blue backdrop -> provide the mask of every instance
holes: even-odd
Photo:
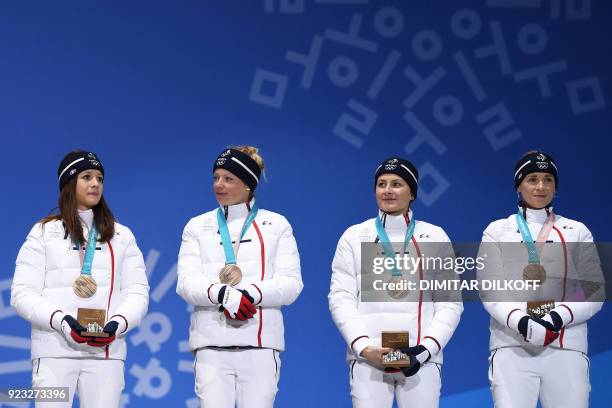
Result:
[[[327,305],[331,261],[338,238],[347,227],[374,215],[373,172],[381,158],[402,154],[419,166],[421,181],[415,216],[442,226],[455,241],[479,241],[485,225],[514,211],[513,164],[522,153],[537,147],[556,157],[561,177],[554,210],[585,223],[599,241],[610,241],[609,151],[612,56],[612,6],[609,2],[584,0],[375,1],[363,0],[227,0],[209,1],[4,2],[0,8],[0,118],[2,137],[0,156],[1,209],[5,217],[0,254],[0,386],[27,386],[30,380],[29,325],[9,308],[10,288],[16,254],[32,224],[55,206],[57,195],[56,170],[62,155],[76,147],[98,152],[106,168],[105,195],[120,222],[132,228],[149,267],[151,298],[148,318],[130,334],[123,406],[194,406],[192,358],[187,349],[188,306],[175,294],[176,262],[182,229],[189,218],[215,207],[210,169],[214,158],[228,144],[258,145],[266,162],[267,180],[257,189],[260,206],[284,214],[293,225],[301,254],[304,291],[296,303],[285,309],[286,341],[277,407],[350,406],[345,346],[331,319]],[[492,405],[487,380],[488,318],[480,304],[469,304],[445,353],[441,407]],[[609,406],[612,397],[610,309],[608,305],[588,323],[593,407]]]

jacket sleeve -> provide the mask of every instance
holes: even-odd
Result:
[[[39,329],[51,331],[60,327],[52,327],[52,315],[62,315],[61,311],[57,305],[47,299],[43,295],[46,271],[46,250],[44,240],[42,224],[37,223],[29,233],[17,256],[15,272],[11,289],[11,306],[16,310],[17,314],[28,321]],[[56,326],[60,322],[55,322]]]
[[[359,301],[359,292],[357,276],[360,266],[355,264],[355,254],[349,238],[351,231],[346,231],[339,241],[332,264],[332,272],[330,290],[328,297],[330,311],[334,322],[351,350],[357,357],[370,343],[367,328],[362,320],[358,309]]]
[[[178,278],[176,292],[180,296],[189,304],[195,306],[213,306],[218,304],[215,294],[211,294],[212,285],[219,282],[207,279],[202,268],[200,249],[194,222],[192,219],[186,226],[183,233],[178,259],[177,272]]]
[[[598,252],[591,233],[586,226],[580,224],[579,241],[574,255],[577,274],[577,283],[582,289],[587,299],[598,299],[603,300],[605,297],[605,284]],[[579,302],[563,302],[554,309],[561,317],[565,326],[577,325],[587,321],[601,309],[603,305],[603,301],[583,301]]]
[[[502,255],[499,244],[495,238],[495,225],[491,224],[484,232],[479,250],[478,257],[483,260],[484,267],[477,271],[477,276],[480,283],[484,280],[505,280]],[[525,309],[527,305],[523,302],[499,301],[487,301],[487,293],[481,291],[481,298],[484,308],[497,322],[518,332],[518,323],[522,317],[526,316]],[[492,296],[496,299],[498,295],[493,292],[488,296]]]
[[[299,254],[297,246],[290,223],[283,216],[282,228],[275,257],[271,262],[274,272],[273,277],[253,284],[258,290],[259,299],[255,303],[257,306],[270,307],[275,307],[292,304],[297,298],[303,289]]]
[[[437,300],[438,294],[434,292],[433,297],[433,301],[434,313],[433,318],[424,331],[424,335],[421,343],[434,355],[443,349],[449,341],[459,323],[460,317],[463,311],[463,305],[461,299],[461,292],[458,290],[445,290],[440,293],[440,301]],[[444,231],[440,230],[440,238],[435,245],[440,246],[437,252],[440,259],[454,258],[454,252],[450,240]],[[436,280],[448,281],[457,280],[458,277],[454,270],[443,270],[436,270]]]
[[[130,230],[126,228],[124,233],[126,234],[127,242],[124,257],[122,261],[120,284],[121,301],[115,310],[114,315],[109,318],[120,321],[120,329],[119,333],[122,334],[138,326],[142,319],[146,314],[148,309],[149,295],[149,287],[145,269],[145,265],[142,253],[138,247],[134,236]],[[122,320],[125,326],[121,325]]]

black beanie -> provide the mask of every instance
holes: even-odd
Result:
[[[253,193],[259,181],[259,177],[261,176],[261,170],[257,162],[248,155],[238,150],[230,148],[222,152],[217,158],[213,167],[213,172],[219,168],[227,170],[236,176],[246,184]]]
[[[514,181],[515,191],[528,174],[539,172],[551,174],[554,178],[555,182],[555,189],[558,189],[558,180],[557,167],[554,158],[546,153],[539,151],[538,151],[527,154],[520,159],[519,159],[515,165]]]
[[[60,191],[70,180],[78,176],[78,174],[86,170],[94,169],[100,171],[104,176],[104,169],[99,159],[93,152],[83,151],[74,151],[65,155],[60,164],[57,173],[59,188]]]
[[[375,185],[380,175],[390,173],[399,175],[409,186],[416,200],[417,195],[418,185],[418,171],[414,165],[410,161],[396,157],[392,157],[383,161],[376,170],[375,175]]]

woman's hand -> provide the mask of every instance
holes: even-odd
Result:
[[[378,366],[382,366],[382,356],[392,351],[392,349],[386,347],[368,346],[361,352],[360,356],[364,358],[374,365]]]

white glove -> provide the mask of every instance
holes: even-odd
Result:
[[[226,317],[239,320],[246,320],[253,317],[256,312],[256,310],[253,304],[253,299],[246,290],[238,290],[226,284],[219,292],[218,296],[218,300]]]
[[[556,340],[560,333],[554,330],[554,326],[550,323],[539,318],[524,316],[518,326],[519,331],[524,337],[526,341],[532,344],[540,346],[547,346],[551,343]]]

